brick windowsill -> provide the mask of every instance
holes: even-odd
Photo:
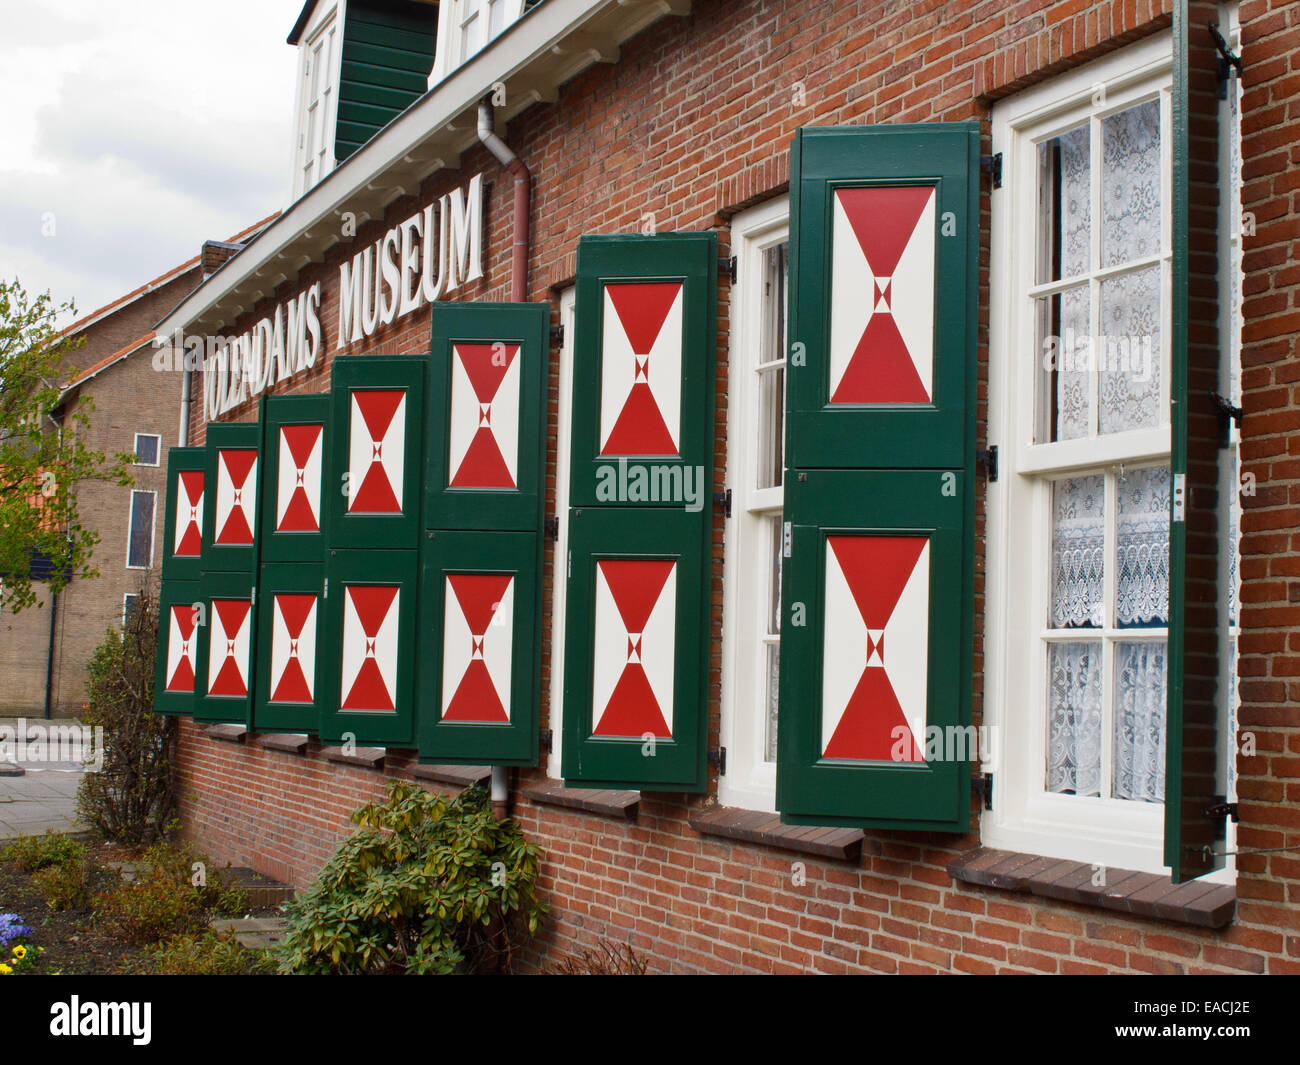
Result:
[[[412,776],[416,779],[451,785],[461,789],[475,785],[488,786],[491,778],[491,766],[452,765],[442,764],[415,764],[410,771]]]
[[[1194,880],[1175,885],[1169,877],[1114,868],[1105,869],[1105,885],[1092,883],[1098,867],[1092,864],[1048,858],[980,847],[953,860],[946,869],[954,879],[978,885],[1061,900],[1132,915],[1207,928],[1223,928],[1233,920],[1236,896],[1234,886]]]
[[[563,781],[548,779],[527,785],[521,789],[523,796],[537,803],[574,809],[603,816],[635,821],[641,796],[639,792],[608,789],[587,789],[566,787]]]
[[[794,826],[781,824],[779,815],[720,806],[692,810],[688,819],[690,826],[701,835],[713,836],[836,860],[857,861],[865,834],[858,829]]]

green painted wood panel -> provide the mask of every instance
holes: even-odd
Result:
[[[536,766],[538,759],[538,695],[540,688],[540,625],[541,613],[539,539],[535,532],[429,531],[424,542],[419,613],[419,755],[422,762]]]
[[[209,423],[206,430],[205,499],[201,571],[253,573],[258,559],[258,489],[262,430],[259,422]]]
[[[173,715],[193,715],[195,706],[198,656],[199,620],[204,614],[200,602],[200,585],[198,580],[164,579],[160,587],[157,656],[153,710],[156,714]]]
[[[263,427],[260,500],[260,557],[263,562],[323,562],[325,549],[325,505],[326,477],[331,432],[330,397],[324,394],[267,396],[263,401],[261,422]]]
[[[202,488],[205,482],[206,450],[202,447],[173,447],[167,453],[167,484],[165,505],[161,575],[163,581],[177,580],[192,581],[199,578],[202,557],[203,503],[207,498]]]
[[[324,563],[263,563],[260,568],[257,611],[257,661],[253,724],[257,732],[317,732],[320,714],[317,702],[325,669],[337,659],[322,652]]]
[[[194,721],[206,723],[233,723],[251,727],[256,653],[256,591],[251,574],[235,572],[205,572],[199,581],[200,601],[203,609],[199,629],[197,697],[194,712]]]

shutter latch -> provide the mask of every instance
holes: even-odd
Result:
[[[719,274],[733,284],[737,283],[738,271],[737,256],[719,258],[718,263]]]
[[[1225,818],[1230,818],[1234,824],[1239,822],[1238,804],[1222,801],[1206,807],[1204,811],[1204,816],[1213,820],[1221,820]]]
[[[545,753],[549,754],[553,752],[553,734],[551,729],[546,729],[540,731],[540,736],[541,748]]]
[[[731,518],[732,514],[732,490],[729,488],[713,493],[713,498],[715,505],[722,507],[726,518]]]
[[[1003,157],[1001,152],[988,156],[980,156],[980,169],[990,174],[992,181],[992,188],[997,189],[1002,188]]]
[[[782,554],[783,558],[790,558],[792,555],[792,523],[787,521],[783,523],[783,531]]]
[[[1241,79],[1243,72],[1242,62],[1239,56],[1229,50],[1227,42],[1215,23],[1209,23],[1208,28],[1219,55],[1217,70],[1218,81],[1217,90],[1217,97],[1224,100],[1228,99],[1228,81],[1234,77]]]
[[[564,325],[550,326],[549,334],[552,345],[562,345],[564,340]]]
[[[988,481],[993,482],[998,481],[998,445],[993,445],[986,449],[977,450],[976,455],[977,463],[985,468]]]
[[[992,800],[993,792],[993,773],[988,773],[972,776],[972,786],[977,795],[981,796],[983,809],[991,812],[993,808]]]
[[[553,516],[546,519],[544,523],[544,530],[546,537],[553,542],[558,541],[559,529],[559,525],[558,516]]]
[[[708,762],[718,768],[719,775],[726,775],[727,755],[727,750],[725,746],[712,747],[707,750]]]

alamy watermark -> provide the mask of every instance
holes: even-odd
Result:
[[[600,502],[629,502],[633,503],[666,502],[681,503],[687,512],[698,512],[703,508],[705,496],[705,474],[703,466],[663,463],[659,464],[629,463],[627,458],[619,458],[617,463],[604,463],[596,467],[596,499]]]
[[[1076,333],[1073,329],[1067,329],[1062,336],[1048,336],[1042,341],[1043,350],[1042,363],[1044,371],[1077,372],[1089,372],[1098,371],[1128,374],[1136,383],[1151,380],[1154,358],[1154,344],[1152,335],[1120,335]]]
[[[89,772],[100,772],[104,761],[104,738],[102,725],[93,727],[74,723],[58,724],[36,722],[30,723],[24,718],[18,718],[15,725],[0,725],[0,760],[15,763],[68,762],[84,765]]]

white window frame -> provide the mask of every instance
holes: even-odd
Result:
[[[719,800],[723,805],[775,813],[776,762],[766,761],[766,662],[763,623],[768,607],[771,559],[768,535],[770,518],[783,512],[783,487],[757,488],[761,407],[762,397],[754,354],[760,349],[763,321],[764,253],[789,239],[788,199],[781,197],[736,215],[731,224],[732,246],[737,258],[737,283],[731,291],[728,361],[727,476],[733,496],[732,515],[724,530],[722,656],[720,742],[727,751],[727,772],[719,778]]]
[[[136,433],[134,437],[134,450],[135,460],[134,465],[145,467],[159,467],[161,463],[162,450],[161,445],[161,435],[152,433]],[[157,442],[157,461],[150,463],[139,461],[139,443],[142,438],[151,438]]]
[[[524,0],[442,0],[439,6],[439,20],[434,64],[430,74],[429,87],[433,86],[489,46],[496,37],[486,38],[471,52],[464,47],[463,27],[476,18],[483,20],[482,25],[487,26],[493,6],[502,11],[503,23],[496,36],[504,34],[523,14]]]
[[[306,193],[332,171],[336,165],[335,138],[342,52],[345,0],[318,6],[299,38],[294,121],[292,196],[295,200]],[[331,33],[334,39],[330,59],[330,67],[323,90],[325,109],[322,128],[323,150],[316,153],[320,163],[309,180],[306,172],[308,160],[308,110],[312,103],[309,90],[312,80],[308,63],[321,40]]]
[[[570,286],[561,292],[559,298],[560,320],[563,336],[559,351],[556,429],[556,472],[555,511],[557,522],[557,535],[553,545],[552,597],[549,692],[549,726],[553,742],[546,763],[547,777],[562,780],[564,655],[568,561],[570,463],[572,434],[571,425],[573,398],[573,366],[576,287]]]
[[[132,489],[128,507],[128,526],[126,539],[125,562],[126,569],[145,571],[151,568],[153,563],[157,521],[157,492],[139,489]],[[130,558],[134,509],[134,500],[137,495],[147,495],[153,497],[153,508],[151,514],[149,533],[148,559],[145,565],[132,565]]]
[[[129,602],[132,598],[139,600],[140,596],[140,592],[128,592],[123,594],[122,615],[122,627],[125,631],[127,624],[127,615],[129,607]]]
[[[986,723],[997,726],[985,770],[994,772],[993,811],[981,814],[981,841],[988,846],[1153,873],[1163,874],[1164,804],[1047,793],[1044,788],[1046,737],[1046,657],[1042,652],[1040,608],[1047,600],[1051,552],[1049,475],[1095,474],[1122,463],[1129,468],[1169,461],[1171,445],[1168,405],[1170,382],[1169,317],[1162,322],[1161,395],[1164,410],[1159,427],[1050,443],[1034,442],[1037,337],[1028,295],[1054,286],[1036,284],[1037,144],[1079,125],[1089,115],[1093,121],[1157,96],[1162,108],[1162,177],[1165,199],[1161,252],[1151,260],[1162,264],[1162,299],[1169,308],[1171,175],[1172,37],[1167,31],[998,103],[993,111],[992,150],[1003,154],[1004,185],[992,193],[988,439],[1004,452],[998,481],[988,483],[984,674]],[[1115,522],[1114,496],[1108,491],[1106,521]],[[1094,241],[1101,216],[1093,209]],[[1107,580],[1113,582],[1113,564],[1108,555]],[[1090,629],[1090,638],[1111,632]],[[1215,877],[1231,879],[1230,869]]]

